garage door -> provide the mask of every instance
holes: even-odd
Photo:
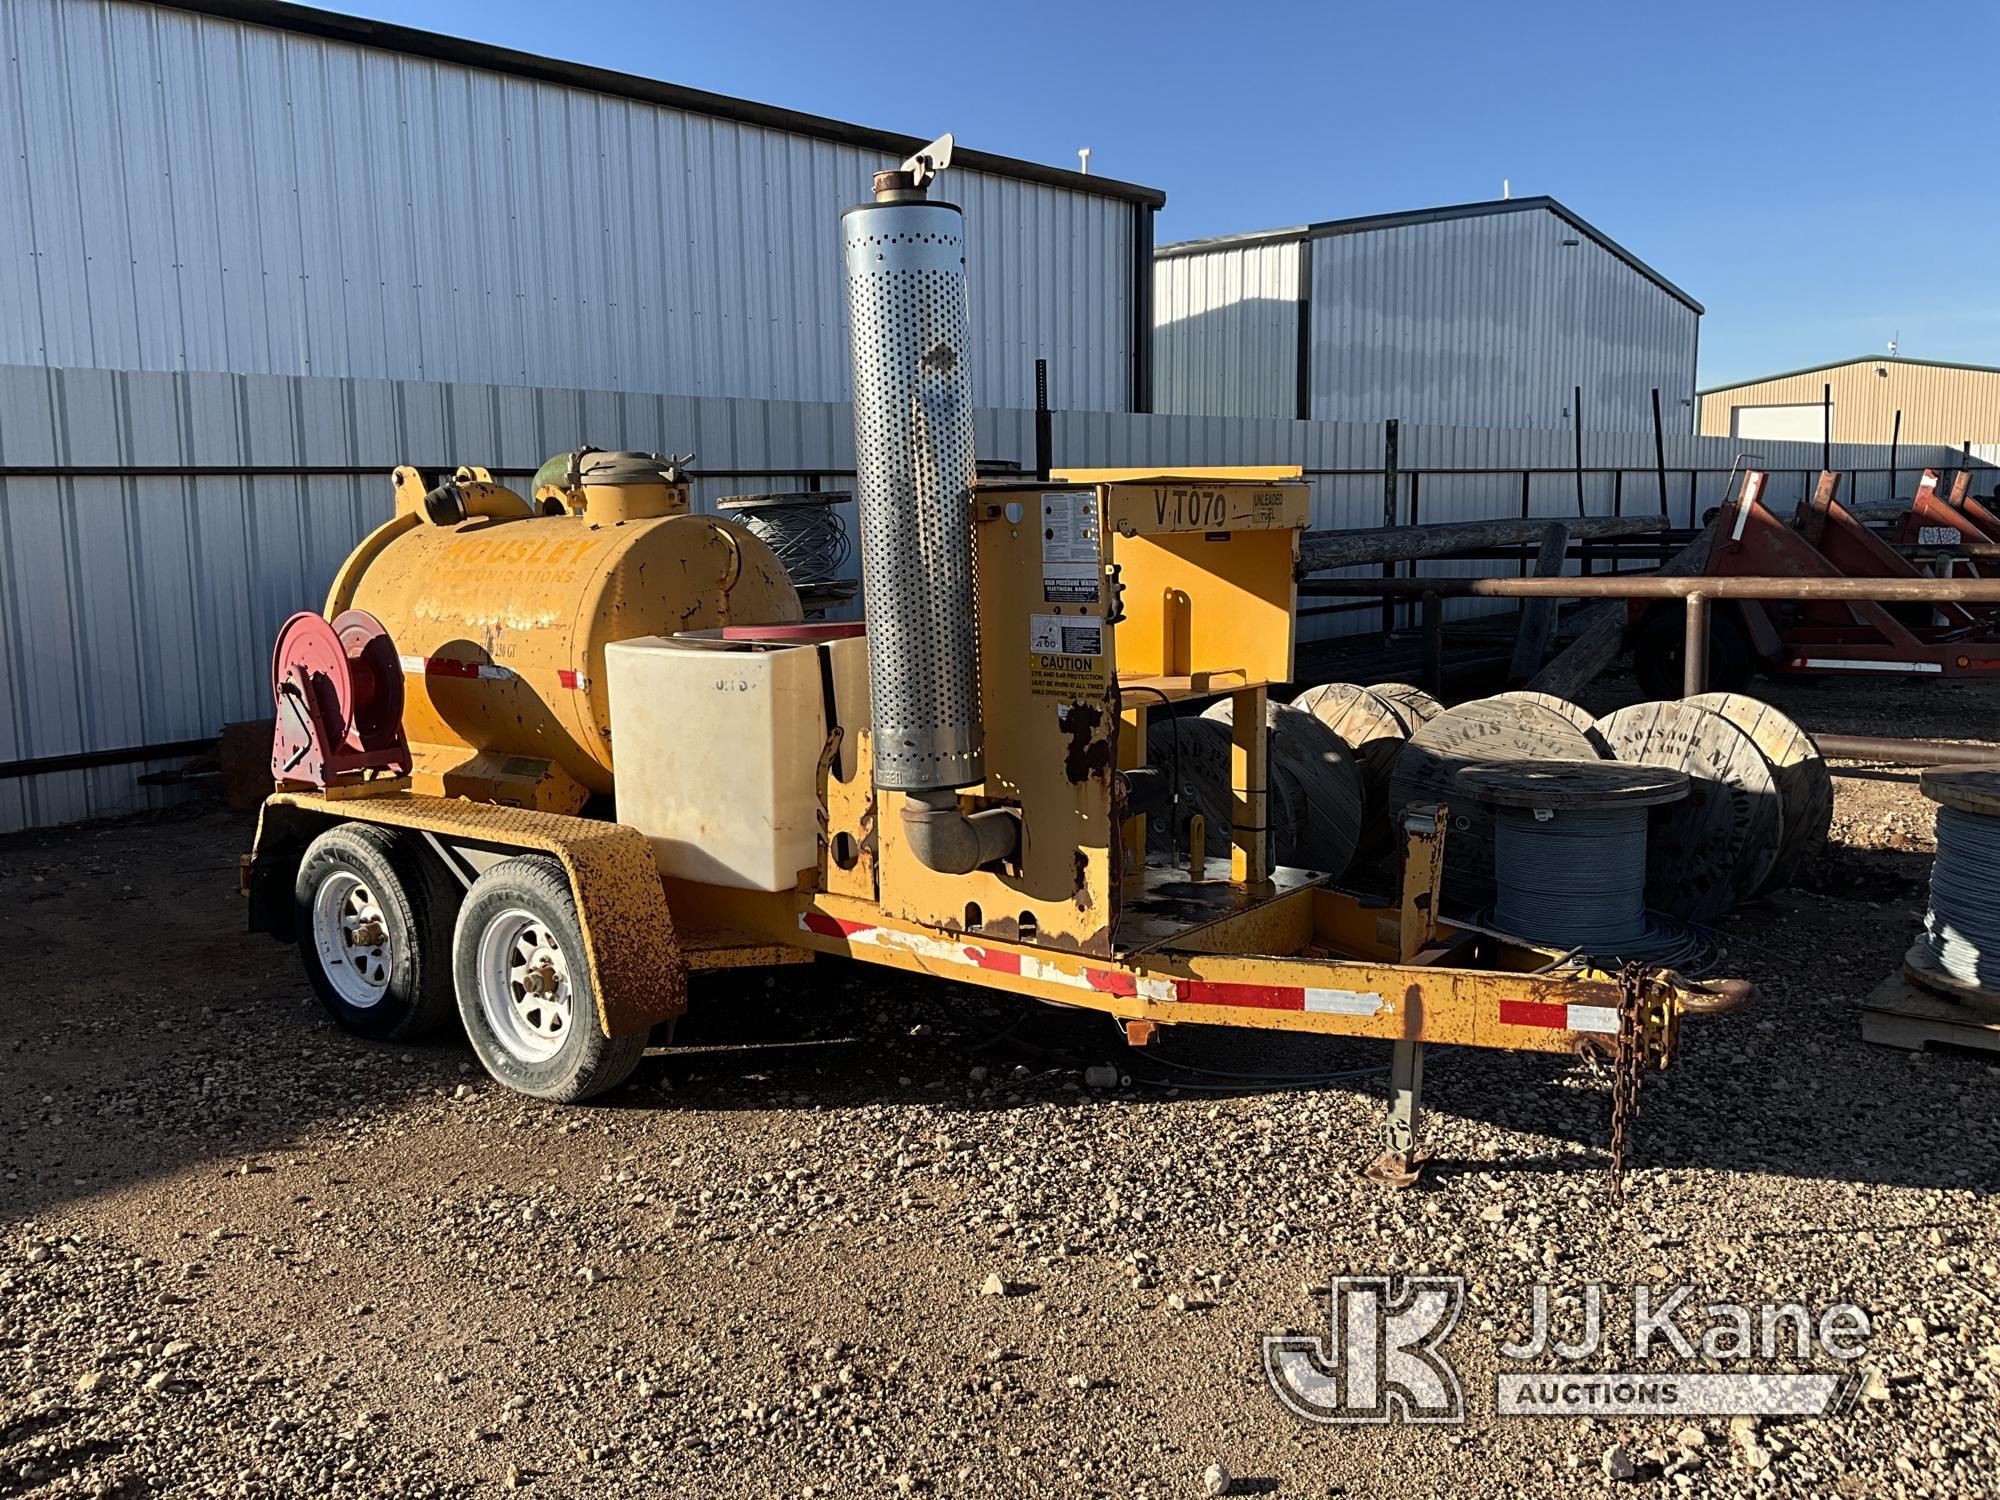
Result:
[[[1737,406],[1732,409],[1732,436],[1744,440],[1821,442],[1825,430],[1826,410],[1821,402],[1803,404]]]

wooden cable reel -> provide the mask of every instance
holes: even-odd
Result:
[[[1396,844],[1388,815],[1388,795],[1394,764],[1410,734],[1420,721],[1404,706],[1368,688],[1350,683],[1330,683],[1307,689],[1292,700],[1291,708],[1310,714],[1350,751],[1358,772],[1363,802],[1358,852],[1364,858],[1375,859],[1389,852]]]
[[[1662,701],[1635,704],[1599,720],[1598,727],[1617,760],[1684,771],[1691,780],[1690,796],[1657,812],[1648,843],[1648,906],[1694,921],[1709,921],[1764,889],[1776,864],[1784,834],[1783,805],[1776,776],[1752,736],[1719,712],[1692,702]]]
[[[1346,745],[1310,714],[1282,704],[1266,702],[1269,760],[1267,783],[1272,807],[1284,806],[1272,815],[1272,846],[1276,863],[1341,876],[1353,861],[1365,817],[1365,775]],[[1225,698],[1204,711],[1202,719],[1233,726],[1233,702]]]
[[[1392,818],[1413,803],[1440,803],[1450,808],[1442,887],[1448,899],[1466,909],[1488,907],[1494,898],[1494,819],[1491,807],[1466,794],[1457,779],[1459,770],[1491,762],[1551,760],[1582,761],[1602,759],[1598,738],[1579,729],[1567,715],[1532,701],[1509,698],[1477,700],[1446,711],[1414,732],[1396,761],[1388,804]]]
[[[1567,700],[1551,694],[1526,690],[1511,690],[1495,695],[1492,701],[1523,701],[1537,704],[1561,715],[1594,740],[1598,744],[1600,756],[1609,757],[1610,752],[1597,730],[1595,717],[1586,710]]]
[[[1370,690],[1396,707],[1405,715],[1411,732],[1447,712],[1439,700],[1421,688],[1406,683],[1378,683],[1371,686]]]
[[[1757,893],[1763,894],[1792,885],[1800,869],[1822,851],[1829,835],[1833,808],[1832,779],[1817,745],[1801,727],[1774,707],[1743,694],[1720,692],[1694,696],[1684,701],[1717,712],[1750,736],[1773,769],[1782,801],[1782,834],[1776,861]]]
[[[1189,857],[1188,823],[1194,813],[1202,815],[1205,824],[1204,857],[1228,859],[1231,852],[1233,824],[1232,730],[1229,723],[1208,715],[1155,719],[1148,725],[1148,762],[1165,774],[1178,790],[1179,801],[1147,817],[1148,856],[1179,863]],[[1298,817],[1296,785],[1270,776],[1266,804],[1270,857],[1274,865],[1295,841]]]

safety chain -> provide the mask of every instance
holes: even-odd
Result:
[[[1639,1096],[1643,1073],[1650,1060],[1644,1009],[1647,987],[1644,967],[1635,961],[1626,965],[1619,975],[1619,1031],[1613,1062],[1610,1164],[1610,1179],[1613,1202],[1622,1205],[1625,1199],[1622,1179],[1630,1124],[1639,1115]]]

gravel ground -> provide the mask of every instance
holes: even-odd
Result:
[[[1865,769],[1837,780],[1835,844],[1796,889],[1723,923],[1727,969],[1763,987],[1756,1009],[1688,1026],[1677,1067],[1647,1085],[1623,1207],[1606,1190],[1607,1083],[1566,1058],[1441,1052],[1427,1068],[1429,1185],[1395,1195],[1358,1180],[1381,1116],[1379,1075],[1296,1089],[1216,1074],[1328,1074],[1380,1064],[1380,1049],[1187,1029],[1146,1054],[1125,1051],[1106,1022],[836,963],[705,981],[678,1040],[599,1106],[564,1110],[533,1105],[486,1081],[462,1046],[374,1047],[335,1033],[309,998],[291,950],[244,936],[233,871],[249,822],[210,811],[0,841],[0,878],[21,958],[0,1056],[0,1495],[453,1495],[510,1488],[542,1494],[1202,1496],[1226,1468],[1230,1494],[1456,1496],[1545,1494],[1964,1495],[1994,1492],[2000,1375],[2000,1073],[1991,1054],[1884,1052],[1858,1041],[1854,1004],[1897,965],[1922,905],[1932,821],[1908,774]],[[1846,1417],[1763,1423],[1494,1418],[1495,1343],[1524,1328],[1534,1282],[1695,1283],[1697,1300],[1855,1301],[1872,1316],[1866,1398]],[[1465,1276],[1470,1300],[1453,1342],[1471,1410],[1462,1428],[1314,1427],[1282,1411],[1260,1374],[1260,1334],[1324,1329],[1330,1275],[1412,1269]],[[2000,729],[1990,691],[1841,686],[1773,691],[1811,727],[1942,735]],[[1134,1081],[1113,1091],[1083,1086],[1085,1063],[1113,1063]],[[1600,711],[1633,695],[1615,680],[1591,700]]]

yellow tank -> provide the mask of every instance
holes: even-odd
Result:
[[[737,524],[686,511],[686,485],[678,479],[597,491],[573,513],[549,504],[533,504],[478,469],[462,469],[450,481],[429,489],[413,469],[396,470],[397,515],[365,539],[340,569],[325,606],[328,619],[351,607],[369,611],[385,625],[403,661],[406,689],[404,724],[413,755],[412,789],[568,812],[612,788],[613,756],[603,650],[608,642],[737,624],[791,623],[802,619],[798,596],[770,548]]]

